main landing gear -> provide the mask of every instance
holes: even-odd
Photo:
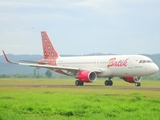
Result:
[[[105,86],[112,86],[113,85],[113,81],[111,80],[107,80],[104,82]],[[75,83],[76,86],[83,86],[84,84],[84,82],[79,80],[76,80]]]
[[[75,83],[76,86],[83,86],[84,84],[84,82],[79,80],[76,80]]]
[[[105,86],[112,86],[113,85],[113,81],[109,79],[110,80],[107,80],[104,82]]]
[[[107,80],[104,82],[105,86],[112,86],[113,85],[113,81],[110,79],[108,80]],[[76,80],[75,83],[76,86],[83,86],[84,84],[84,82],[79,80]],[[141,83],[139,82],[135,82],[135,86],[137,87],[141,86]]]

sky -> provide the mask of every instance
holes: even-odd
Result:
[[[110,53],[119,54],[155,54],[160,53],[160,0],[13,0],[0,0],[0,49],[5,51],[8,54],[12,54],[16,55],[23,54],[38,54],[43,55],[40,31],[46,31],[54,46],[57,51],[60,55],[70,54],[75,55],[80,55],[96,53],[102,53],[106,54]],[[1,51],[0,55],[2,55]]]

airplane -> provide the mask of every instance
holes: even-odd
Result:
[[[59,56],[59,55],[52,44],[51,40],[48,36],[46,31],[41,31],[41,34],[43,49],[44,58],[36,62],[24,60],[23,61],[15,62],[10,61],[7,56],[3,50],[2,51],[7,62],[9,63],[34,67],[41,68],[45,68],[49,69],[53,71],[64,75],[73,76],[78,80],[74,81],[76,86],[83,86],[85,82],[86,83],[89,83],[93,82],[98,78],[102,77],[104,78],[108,78],[104,83],[105,86],[112,86],[113,84],[112,78],[115,77],[119,77],[125,81],[131,83],[135,83],[135,86],[141,86],[140,82],[142,77],[144,76],[148,76],[156,73],[159,69],[158,67],[149,57],[141,55],[115,55],[95,56],[87,56],[63,57]]]

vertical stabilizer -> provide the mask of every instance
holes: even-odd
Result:
[[[47,31],[42,31],[41,33],[42,41],[43,49],[44,59],[54,59],[59,57],[58,53],[57,53],[52,44],[46,32]]]

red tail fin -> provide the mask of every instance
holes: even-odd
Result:
[[[42,39],[43,51],[44,55],[44,59],[53,58],[54,58],[54,59],[59,57],[58,53],[57,53],[52,44],[46,32],[47,31],[42,31],[41,34]]]

